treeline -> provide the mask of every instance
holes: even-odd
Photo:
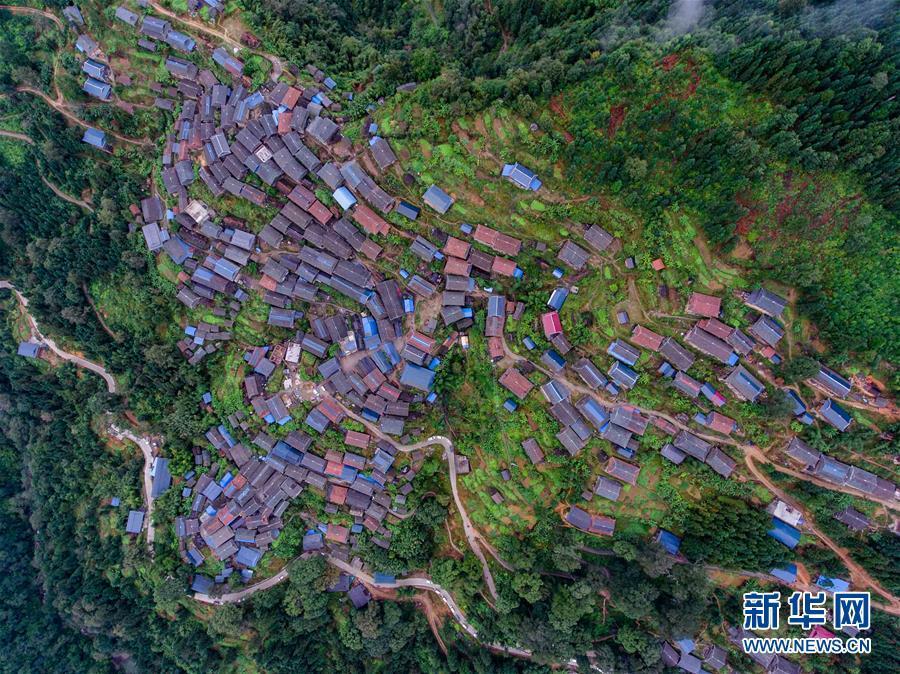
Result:
[[[422,614],[410,602],[374,602],[362,612],[352,609],[344,595],[326,592],[338,576],[320,557],[299,561],[292,569],[290,582],[256,595],[252,602],[201,612],[185,594],[188,566],[148,557],[145,542],[123,534],[128,507],[139,507],[141,463],[136,453],[131,459],[107,449],[93,431],[90,423],[110,402],[99,379],[79,376],[71,364],[42,373],[34,364],[14,355],[10,331],[4,327],[0,344],[0,546],[6,569],[0,603],[0,633],[7,650],[0,664],[1,672],[111,672],[119,669],[195,673],[226,671],[239,660],[273,673],[363,671],[374,661],[389,671],[420,672],[547,672],[524,661],[504,659],[445,634],[449,655],[443,656]],[[109,498],[122,497],[122,507],[111,508]]]
[[[106,366],[128,392],[130,409],[142,420],[158,424],[171,443],[184,445],[208,426],[197,402],[204,388],[205,368],[189,366],[179,353],[168,329],[180,310],[170,287],[159,284],[139,232],[129,233],[130,207],[146,194],[145,182],[150,160],[118,149],[115,155],[105,155],[81,143],[81,129],[67,126],[61,116],[22,93],[2,102],[2,113],[19,119],[23,132],[34,139],[34,145],[3,139],[16,150],[0,154],[0,278],[9,279],[29,300],[29,310],[48,334],[72,338],[77,349]],[[128,305],[127,319],[113,325],[114,333],[108,335],[91,305],[90,289],[94,285],[110,289],[120,305]],[[76,197],[88,188],[96,211],[91,214],[56,197],[41,177]],[[120,412],[121,399],[116,399],[109,409]]]

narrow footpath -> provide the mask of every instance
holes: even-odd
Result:
[[[28,301],[12,284],[5,280],[0,280],[0,289],[6,289],[11,290],[24,310],[29,323],[32,337],[35,341],[46,346],[55,354],[62,359],[73,363],[79,367],[94,372],[104,379],[109,393],[116,393],[118,389],[117,383],[112,375],[101,365],[75,354],[70,353],[60,348],[53,339],[46,336],[41,332],[35,318],[27,311]]]

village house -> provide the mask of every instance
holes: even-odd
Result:
[[[502,176],[520,188],[533,191],[539,190],[542,184],[534,172],[517,162],[513,164],[505,164],[502,169]]]
[[[784,298],[762,287],[758,287],[751,292],[745,299],[745,304],[762,313],[775,319],[779,319],[787,306],[787,300]]]
[[[690,296],[685,309],[685,313],[697,316],[713,318],[717,318],[721,311],[721,298],[697,292],[693,292]]]
[[[614,533],[615,527],[615,519],[600,515],[592,515],[581,509],[576,507],[571,507],[565,517],[565,521],[572,526],[588,533],[606,536],[610,536]]]

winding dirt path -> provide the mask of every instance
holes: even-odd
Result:
[[[243,44],[237,39],[231,37],[224,31],[216,29],[189,17],[184,17],[168,9],[154,0],[150,0],[149,5],[157,12],[174,21],[190,27],[195,30],[217,38],[229,45],[263,57],[272,64],[272,70],[269,76],[276,83],[285,69],[280,58],[273,54],[253,49]]]
[[[52,107],[59,113],[75,124],[84,128],[95,128],[81,119],[67,108],[65,104],[51,98],[45,93],[32,87],[25,85],[16,86],[16,91],[31,94],[40,98],[46,103]],[[126,136],[114,131],[105,131],[110,135],[120,141],[140,147],[147,147],[152,146],[152,142],[148,139],[137,139]]]
[[[808,529],[839,557],[849,571],[852,583],[857,586],[870,588],[885,599],[889,604],[882,609],[894,615],[900,615],[900,600],[882,587],[866,570],[852,559],[844,548],[839,546],[815,526],[813,519],[803,506],[780,489],[760,470],[755,461],[766,462],[766,458],[758,447],[745,447],[744,459],[748,468],[755,478],[780,499],[792,505],[803,513]]]
[[[358,415],[341,402],[337,401],[349,417],[362,424],[374,435],[395,445],[399,451],[407,453],[438,444],[444,448],[443,457],[447,462],[452,495],[463,523],[464,532],[470,547],[482,566],[483,576],[489,592],[495,601],[499,599],[494,580],[487,560],[482,549],[482,543],[490,550],[493,556],[497,557],[496,551],[488,546],[483,537],[471,522],[464,504],[460,496],[457,483],[457,474],[454,445],[450,439],[444,436],[432,436],[422,441],[409,445],[397,445],[377,427]]]
[[[0,289],[6,289],[11,290],[25,311],[31,331],[33,339],[46,346],[55,354],[64,360],[71,362],[82,368],[92,371],[103,378],[110,393],[116,393],[118,389],[117,384],[113,376],[101,365],[77,355],[68,352],[60,348],[54,340],[42,334],[34,317],[27,311],[28,301],[12,284],[4,280],[0,280]]]
[[[40,179],[58,197],[91,213],[95,213],[93,207],[85,201],[72,196],[65,192],[41,174]],[[10,131],[0,129],[0,136],[22,141],[30,145],[34,145],[34,140],[26,134]],[[40,171],[40,167],[35,159],[36,166]]]
[[[95,212],[92,206],[85,201],[72,196],[62,190],[57,186],[42,175],[41,178],[42,182],[59,198],[83,209],[91,213]]]
[[[34,141],[31,137],[25,134],[6,130],[0,129],[0,136],[7,137],[13,139],[22,141],[28,144],[33,145]]]
[[[110,428],[111,436],[120,441],[127,439],[136,444],[140,449],[144,457],[143,478],[143,489],[146,508],[147,538],[148,547],[152,554],[155,532],[152,518],[153,508],[152,484],[153,448],[151,443],[147,438],[136,435],[128,429],[123,430],[112,424]]]
[[[59,17],[48,11],[30,7],[6,5],[0,5],[0,10],[6,10],[13,14],[39,16],[43,17],[50,20],[56,24],[59,28],[64,30],[64,25]]]

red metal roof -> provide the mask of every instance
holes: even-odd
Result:
[[[721,298],[696,292],[691,294],[687,304],[686,313],[713,318],[719,315],[721,308]]]
[[[502,374],[499,379],[499,383],[516,396],[520,398],[525,398],[533,386],[530,381],[523,376],[517,369],[511,367]]]
[[[297,89],[293,87],[289,87],[282,99],[281,104],[285,106],[286,108],[291,109],[295,106],[299,99],[301,92]],[[278,133],[281,133],[280,129]]]
[[[466,261],[457,257],[447,256],[445,266],[444,273],[450,275],[469,276],[471,271],[471,265]]]
[[[562,333],[562,325],[557,311],[551,311],[542,315],[541,319],[542,325],[545,335],[548,339],[554,335]]]
[[[521,244],[520,240],[500,232],[484,225],[478,225],[473,235],[475,240],[505,255],[515,256],[520,252]]]
[[[488,340],[488,349],[490,360],[497,360],[503,358],[504,354],[503,340],[499,337],[490,337]]]
[[[344,440],[345,444],[355,447],[363,449],[367,448],[371,438],[368,434],[350,430],[348,430]]]
[[[715,431],[728,435],[734,431],[735,425],[735,421],[732,419],[713,410],[708,416],[707,419],[709,428]]]
[[[331,484],[328,489],[327,500],[332,503],[339,505],[344,505],[348,491],[348,488],[340,485]]]
[[[705,331],[725,341],[735,329],[714,318],[708,318],[699,321],[697,325]]]
[[[371,209],[364,204],[358,203],[354,209],[352,216],[355,221],[367,232],[371,234],[387,234],[390,228],[388,223]]]
[[[512,277],[516,270],[517,266],[514,260],[509,259],[497,256],[494,259],[492,266],[492,273],[510,277]]]
[[[278,134],[286,134],[291,131],[292,112],[288,111],[285,111],[279,114],[278,123]]]
[[[329,524],[325,536],[326,539],[333,542],[341,543],[345,543],[348,541],[350,532],[348,528],[339,525]]]
[[[324,225],[330,221],[333,215],[327,207],[317,200],[315,200],[307,210],[318,222]]]
[[[468,255],[471,248],[471,244],[455,237],[449,237],[442,251],[447,255],[465,259]]]
[[[412,331],[407,339],[407,343],[427,353],[430,353],[434,346],[435,340],[417,331]]]
[[[636,325],[632,333],[631,341],[636,345],[654,351],[658,351],[663,340],[662,336],[640,325]]]

